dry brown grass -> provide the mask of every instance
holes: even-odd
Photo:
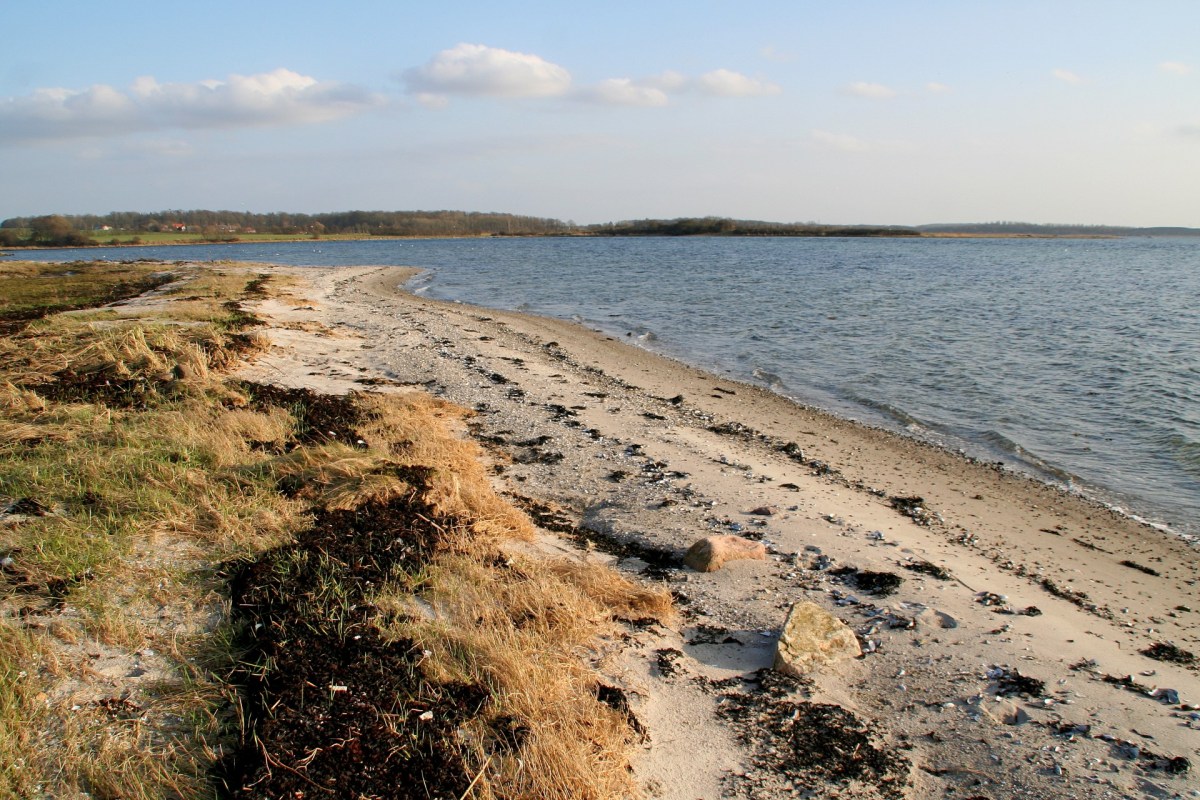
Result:
[[[250,556],[286,541],[308,522],[307,507],[347,509],[420,491],[448,536],[448,545],[422,575],[400,576],[373,601],[394,614],[388,633],[415,639],[431,653],[423,665],[427,681],[465,681],[486,687],[492,699],[487,716],[465,726],[461,743],[475,798],[612,798],[636,795],[627,763],[632,732],[624,716],[596,699],[598,679],[589,662],[623,619],[671,616],[670,598],[597,566],[504,554],[504,543],[531,539],[532,523],[495,493],[480,449],[462,435],[467,411],[423,394],[359,395],[361,446],[333,443],[287,448],[300,424],[286,408],[255,408],[222,374],[262,340],[234,342],[221,318],[251,279],[244,271],[195,272],[191,284],[174,288],[174,306],[47,317],[0,345],[0,501],[33,498],[49,512],[0,527],[0,557],[12,558],[10,573],[36,588],[63,585],[64,607],[35,593],[37,609],[23,618],[13,613],[24,598],[0,589],[0,796],[199,797],[212,794],[204,777],[230,727],[220,712],[230,695],[217,673],[199,670],[196,662],[227,668],[236,657],[214,565],[228,558]],[[128,706],[95,700],[103,680],[89,670],[92,648],[118,657],[154,652],[160,676],[152,686],[131,685]],[[137,409],[51,398],[46,389],[67,374],[149,385],[144,404]],[[520,732],[516,745],[503,743],[494,729],[501,721]],[[281,483],[298,488],[290,499],[278,493]]]
[[[404,462],[433,466],[431,495],[442,512],[466,521],[467,530],[458,532],[457,547],[437,557],[424,573],[385,590],[375,602],[396,613],[389,634],[414,641],[430,653],[423,665],[429,680],[483,685],[493,699],[487,716],[466,730],[466,755],[472,774],[480,774],[474,796],[504,798],[622,798],[637,795],[627,760],[634,735],[626,717],[597,699],[598,677],[587,661],[607,637],[619,632],[618,620],[651,617],[668,622],[673,612],[669,593],[635,584],[609,568],[593,564],[503,554],[502,542],[530,538],[530,522],[495,493],[476,446],[453,434],[466,412],[423,395],[367,398],[374,420],[363,435],[373,449],[387,443]],[[500,743],[490,724],[498,719],[523,731],[517,748]]]

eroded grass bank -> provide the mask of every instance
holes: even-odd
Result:
[[[54,308],[22,305],[23,327],[0,342],[0,796],[110,797],[462,797],[617,797],[632,793],[626,757],[632,733],[622,712],[606,704],[585,656],[620,619],[670,614],[669,600],[597,567],[525,557],[510,545],[533,534],[529,521],[493,493],[476,448],[459,436],[465,411],[420,394],[325,396],[231,381],[227,371],[266,346],[244,304],[264,294],[289,291],[284,280],[245,270],[148,265],[87,266],[89,299],[73,299],[58,286]],[[104,283],[119,297],[156,286],[157,300],[114,308],[60,312],[113,297]],[[63,267],[20,265],[19,279],[45,295]]]

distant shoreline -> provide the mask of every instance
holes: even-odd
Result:
[[[325,236],[315,239],[308,236],[265,236],[260,238],[217,241],[186,239],[115,243],[97,242],[92,245],[22,245],[6,247],[0,256],[31,252],[79,249],[171,247],[175,246],[230,245],[306,242],[416,241],[457,239],[606,238],[804,238],[822,239],[835,238],[860,239],[882,238],[963,239],[1058,239],[1081,240],[1114,240],[1131,237],[1112,234],[1059,234],[918,232],[914,234],[873,234],[869,235],[837,234],[735,233],[673,234],[633,234],[568,233],[560,234],[513,234],[382,236],[361,235]]]

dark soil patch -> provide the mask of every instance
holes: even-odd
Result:
[[[461,796],[470,782],[457,748],[457,728],[486,709],[487,693],[481,687],[430,684],[421,678],[418,666],[423,653],[409,641],[385,641],[372,622],[377,613],[365,600],[371,590],[398,570],[417,570],[441,544],[432,508],[408,499],[369,504],[352,511],[318,511],[312,527],[299,535],[296,543],[271,551],[252,563],[232,566],[230,586],[234,610],[248,649],[237,678],[243,684],[244,743],[219,763],[216,778],[228,798],[267,798],[317,796],[421,798]]]
[[[1164,642],[1158,642],[1140,651],[1144,655],[1155,660],[1189,666],[1195,664],[1197,660],[1194,654],[1175,645]]]
[[[842,566],[829,571],[830,575],[847,578],[858,590],[880,597],[891,596],[903,582],[903,578],[895,573],[861,570],[852,566]]]
[[[288,411],[298,421],[292,440],[284,449],[289,450],[300,444],[313,444],[336,440],[351,444],[358,443],[357,428],[365,419],[355,403],[352,395],[337,395],[319,394],[308,389],[294,389],[270,385],[247,382],[238,383],[239,388],[249,396],[251,409],[259,410],[275,407]]]
[[[1020,674],[1019,670],[1002,667],[996,669],[991,675],[996,684],[995,694],[1000,697],[1015,695],[1031,698],[1038,698],[1043,696],[1045,692],[1045,682],[1039,679]]]
[[[910,763],[905,757],[882,742],[881,733],[872,725],[841,706],[793,699],[803,684],[789,684],[775,676],[765,676],[758,690],[734,691],[724,694],[719,713],[733,724],[740,739],[755,750],[755,764],[794,784],[813,786],[832,784],[840,788],[850,788],[851,784],[866,784],[881,797],[898,800],[904,796],[909,780]]]
[[[907,570],[927,575],[936,579],[944,581],[951,580],[952,576],[946,569],[927,561],[916,561],[906,563],[902,565]]]
[[[903,582],[903,578],[893,573],[887,572],[861,571],[854,575],[855,584],[860,590],[879,597],[889,596],[895,592]]]

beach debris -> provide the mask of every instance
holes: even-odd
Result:
[[[932,577],[938,580],[946,581],[952,578],[951,574],[945,569],[928,561],[920,560],[911,560],[900,565],[905,569]]]
[[[1138,652],[1148,657],[1160,661],[1190,666],[1196,663],[1196,655],[1173,644],[1165,642],[1158,642]]]
[[[681,670],[677,663],[681,660],[685,658],[685,654],[680,650],[676,648],[662,648],[655,651],[655,664],[660,674],[665,677],[672,676]]]
[[[710,572],[718,570],[728,562],[738,560],[767,560],[767,548],[763,543],[732,535],[707,536],[693,544],[684,557],[684,565],[698,572]]]
[[[919,525],[928,526],[935,517],[925,507],[925,499],[919,496],[893,496],[888,499],[891,507],[900,513],[910,518]]]
[[[1021,674],[1019,670],[1003,665],[993,665],[987,672],[987,678],[995,682],[995,696],[1002,697],[1017,695],[1028,698],[1041,698],[1045,692],[1045,681]]]
[[[831,570],[831,574],[848,578],[858,590],[880,597],[886,597],[894,593],[903,582],[903,578],[895,573],[861,570],[852,566],[846,566]]]
[[[801,447],[795,442],[790,441],[778,447],[778,451],[795,461],[802,463],[806,461],[805,455]]]
[[[878,597],[885,597],[894,593],[903,582],[903,577],[890,572],[860,571],[854,575],[854,580],[858,589]]]
[[[1163,688],[1159,687],[1150,692],[1150,696],[1160,700],[1169,705],[1176,705],[1180,704],[1180,696],[1177,690],[1169,688]]]
[[[776,515],[779,511],[776,507],[768,505],[762,505],[764,506],[759,506],[745,512],[747,515],[756,516],[764,516],[768,517]]]
[[[1131,560],[1126,559],[1118,562],[1123,566],[1137,570],[1151,576],[1159,577],[1160,573],[1154,569],[1140,564]]]
[[[976,594],[976,602],[987,607],[1003,607],[1007,605],[1007,596],[988,591],[983,591]]]
[[[801,676],[821,665],[843,659],[862,656],[862,652],[858,639],[854,632],[840,620],[814,603],[805,601],[793,605],[790,609],[777,643],[774,665],[776,671],[795,676]]]

